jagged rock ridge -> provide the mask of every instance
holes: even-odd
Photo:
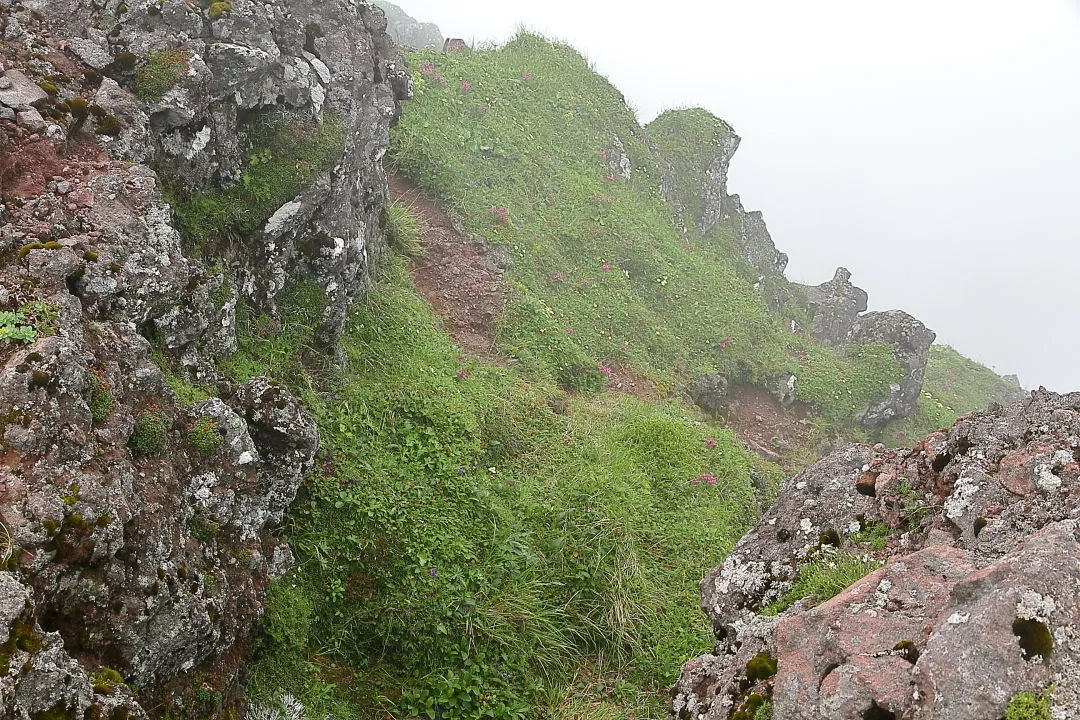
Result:
[[[415,50],[443,50],[445,40],[438,26],[434,23],[420,22],[409,15],[398,6],[385,0],[372,0],[375,4],[385,11],[388,23],[387,31],[393,39],[399,46]]]
[[[760,212],[745,210],[738,195],[728,193],[727,180],[730,163],[741,141],[729,124],[700,109],[673,111],[660,116],[648,128],[668,151],[659,150],[664,168],[661,192],[685,223],[707,238],[720,224],[731,223],[737,230],[736,261],[744,265],[767,305],[776,313],[791,309],[809,316],[810,326],[803,329],[793,320],[792,331],[809,331],[820,343],[841,349],[847,344],[884,342],[895,347],[894,356],[904,369],[904,376],[884,399],[860,411],[854,419],[871,428],[914,413],[922,385],[923,374],[935,334],[913,317],[899,311],[864,314],[868,306],[868,294],[850,283],[850,271],[839,267],[833,280],[815,287],[789,282],[784,275],[789,256],[777,249]],[[778,378],[777,386],[783,389],[798,381],[797,376]],[[672,137],[680,142],[676,149],[671,146]],[[688,150],[681,145],[686,141],[694,144]]]
[[[1054,717],[1072,717],[1080,708],[1080,647],[1076,640],[1080,611],[1075,592],[1080,573],[1080,393],[1063,396],[1040,389],[1026,399],[963,418],[949,431],[933,434],[909,452],[888,451],[882,446],[852,446],[836,452],[783,484],[777,502],[725,560],[702,580],[702,609],[711,617],[718,641],[715,653],[688,661],[672,696],[671,718],[730,718],[755,695],[772,699],[774,718],[846,720],[868,717],[978,719],[1002,717],[1013,694],[1053,687]],[[869,551],[852,536],[875,526],[886,528],[892,537],[877,556],[888,563],[816,608],[802,600],[775,617],[761,612],[784,596],[804,563]],[[757,672],[763,657],[775,664],[768,672]]]
[[[5,48],[0,78],[0,149],[5,169],[0,224],[0,309],[24,336],[0,344],[0,662],[0,715],[7,717],[145,717],[144,708],[119,680],[133,681],[159,708],[195,712],[188,676],[233,704],[247,643],[268,579],[282,574],[292,560],[288,547],[272,534],[319,448],[315,423],[290,392],[262,377],[236,384],[218,375],[214,362],[234,352],[237,304],[272,314],[281,291],[304,279],[326,288],[327,304],[316,340],[329,344],[340,334],[349,301],[358,295],[383,244],[381,225],[387,185],[380,165],[400,100],[409,94],[409,80],[380,10],[349,0],[316,4],[238,1],[203,8],[176,0],[99,5],[78,1],[39,0],[28,4],[0,3]],[[216,266],[193,258],[181,242],[161,193],[164,182],[180,191],[236,183],[249,160],[251,119],[274,111],[317,125],[331,117],[345,129],[340,157],[250,234],[227,238]],[[184,408],[158,366],[163,354],[218,395]],[[146,88],[160,70],[167,80],[151,94]]]

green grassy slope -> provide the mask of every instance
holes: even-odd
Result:
[[[514,300],[499,328],[499,346],[520,361],[496,366],[463,356],[412,284],[399,257],[351,314],[341,349],[348,365],[334,368],[307,344],[326,299],[318,287],[302,284],[285,293],[281,321],[241,316],[240,351],[224,368],[237,379],[268,373],[300,393],[317,418],[325,447],[288,519],[287,536],[298,559],[293,571],[272,585],[248,688],[251,701],[272,704],[285,692],[300,698],[310,718],[663,718],[665,689],[686,659],[711,649],[714,639],[699,605],[697,582],[753,523],[781,472],[744,451],[735,437],[676,401],[653,403],[604,392],[599,365],[631,365],[672,388],[704,372],[724,372],[740,381],[767,384],[784,370],[798,374],[800,395],[837,428],[886,387],[898,369],[887,347],[861,347],[844,356],[786,331],[731,255],[737,227],[721,226],[706,239],[682,232],[659,194],[660,164],[618,92],[571,49],[525,33],[500,50],[413,58],[417,90],[393,136],[393,160],[406,174],[434,192],[468,229],[511,250]],[[631,181],[611,177],[605,157],[617,136],[634,162]]]
[[[393,134],[393,160],[406,175],[434,192],[468,229],[510,249],[514,260],[509,276],[516,286],[516,298],[504,320],[500,340],[506,350],[567,387],[586,388],[599,384],[596,365],[630,364],[667,386],[676,386],[707,372],[721,372],[738,381],[770,386],[783,371],[798,375],[800,399],[820,407],[822,416],[842,424],[874,397],[884,394],[899,369],[885,346],[858,348],[845,357],[787,331],[783,319],[770,312],[731,254],[737,228],[727,224],[705,238],[680,231],[660,193],[661,167],[634,116],[615,89],[571,48],[524,32],[502,49],[445,56],[429,54],[413,57],[416,95]],[[617,138],[634,166],[631,181],[620,178],[607,164]]]
[[[258,318],[246,322],[240,352],[230,366],[235,378],[267,372],[298,387],[317,416],[326,448],[289,519],[288,534],[298,565],[270,590],[265,636],[256,657],[248,696],[268,702],[286,692],[301,698],[312,717],[413,716],[431,711],[458,718],[571,717],[584,703],[591,716],[662,717],[662,693],[685,659],[710,648],[713,639],[698,605],[697,582],[705,570],[717,564],[758,515],[758,486],[773,487],[779,471],[745,452],[730,433],[703,423],[679,404],[651,404],[625,396],[571,397],[565,416],[549,409],[548,398],[565,396],[542,378],[461,357],[427,304],[414,291],[399,259],[351,317],[343,348],[350,361],[345,374],[298,365],[301,340],[317,321],[320,298],[316,288],[298,288],[284,303],[286,333]]]

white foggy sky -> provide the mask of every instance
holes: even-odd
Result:
[[[831,278],[836,265],[845,265],[870,296],[871,309],[901,308],[921,319],[946,343],[1003,373],[1018,373],[1024,386],[1080,391],[1080,70],[1080,0],[908,0],[890,3],[871,0],[673,0],[645,5],[609,0],[546,0],[524,3],[489,0],[401,0],[398,4],[419,20],[437,23],[445,36],[504,42],[519,24],[575,45],[626,95],[644,123],[671,106],[703,106],[730,122],[744,141],[732,164],[728,191],[740,194],[747,209],[761,209],[778,248],[790,254],[789,278],[815,284]]]

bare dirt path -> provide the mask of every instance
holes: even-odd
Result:
[[[500,249],[485,245],[482,239],[469,237],[458,229],[431,195],[389,168],[388,173],[391,200],[409,208],[421,223],[423,255],[411,259],[410,272],[415,286],[443,319],[452,338],[466,355],[503,365],[508,360],[496,348],[497,322],[510,296],[510,290],[505,278],[510,256],[500,254]],[[786,465],[793,454],[809,447],[811,431],[804,408],[783,409],[769,392],[757,388],[737,387],[731,390],[728,422],[749,447],[763,457]],[[616,365],[607,369],[606,385],[609,391],[655,400],[667,395],[646,375],[629,366]]]
[[[506,362],[495,349],[496,323],[505,306],[510,292],[504,277],[508,256],[504,259],[495,251],[465,236],[455,228],[451,220],[428,194],[392,170],[388,173],[391,200],[409,208],[421,223],[423,255],[413,259],[410,268],[413,282],[444,320],[454,342],[467,354],[497,363]]]

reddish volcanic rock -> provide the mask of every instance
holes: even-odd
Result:
[[[862,720],[869,718],[928,720],[1000,720],[1015,693],[1051,688],[1054,719],[1080,717],[1080,521],[1080,393],[1064,396],[1041,390],[1024,400],[960,419],[949,432],[934,433],[908,453],[856,445],[834,453],[782,485],[777,502],[725,560],[702,580],[702,608],[711,618],[719,641],[714,653],[688,662],[672,692],[671,717],[683,720],[727,719],[752,706],[757,696],[770,698],[774,717],[789,720]],[[774,617],[759,614],[789,593],[801,567],[812,559],[823,565],[848,556],[870,554],[886,564],[815,608],[803,599]],[[875,551],[860,532],[888,533],[884,547]],[[775,673],[762,678],[760,657],[775,663]]]

